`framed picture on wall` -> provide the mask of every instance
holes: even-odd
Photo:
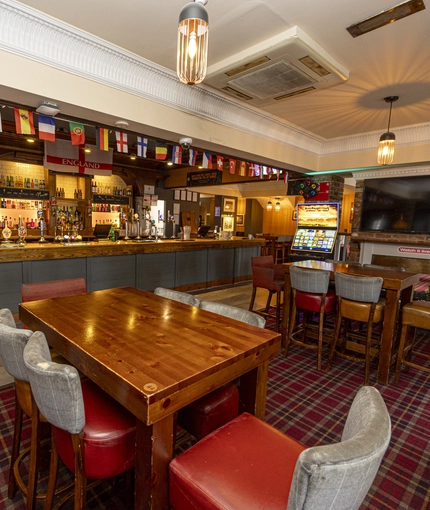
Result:
[[[243,226],[244,224],[244,214],[237,214],[236,219],[236,225],[239,226]]]
[[[297,210],[295,210],[297,209],[293,210],[292,215],[292,221],[296,221],[297,219]]]
[[[234,218],[231,216],[226,216],[222,218],[222,230],[225,231],[233,231],[234,223]]]
[[[223,205],[223,211],[226,213],[233,213],[235,210],[235,200],[230,198],[224,198]]]

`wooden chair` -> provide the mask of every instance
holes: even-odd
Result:
[[[39,412],[36,406],[32,405],[31,389],[23,356],[24,349],[33,331],[17,329],[15,323],[12,312],[8,309],[1,309],[0,314],[0,357],[5,370],[14,378],[15,388],[15,401],[14,432],[9,471],[8,498],[12,499],[16,493],[17,486],[27,499],[26,504],[26,509],[31,510],[35,508],[36,500],[44,499],[45,495],[36,493],[38,466],[40,458],[40,453],[37,437],[44,434],[38,430],[42,427],[41,422],[46,422]],[[24,415],[31,417],[32,429],[30,447],[21,451],[22,424]],[[22,479],[19,470],[20,462],[30,454],[30,461],[28,469],[28,479],[26,484]]]
[[[325,314],[335,311],[336,298],[335,291],[329,288],[330,278],[330,271],[313,271],[293,266],[291,266],[290,271],[291,287],[292,291],[291,308],[289,326],[285,349],[285,357],[287,357],[290,344],[294,343],[306,348],[317,350],[317,368],[321,371],[323,343],[329,343],[333,339],[323,334],[323,330]],[[298,310],[303,312],[303,322],[297,326],[295,324]],[[318,324],[316,325],[311,323],[311,316],[318,313]]]
[[[430,302],[414,301],[405,305],[402,309],[402,324],[400,342],[397,360],[395,376],[395,383],[398,384],[402,365],[404,365],[407,371],[410,367],[429,373],[430,373],[430,366],[424,366],[413,361],[413,357],[419,357],[425,360],[430,360],[430,355],[414,350],[416,331],[417,328],[430,331]]]
[[[334,336],[330,351],[326,369],[330,369],[331,363],[335,355],[357,362],[363,362],[365,366],[364,384],[369,385],[370,361],[379,355],[380,340],[372,337],[373,325],[383,321],[385,305],[385,300],[380,298],[383,279],[379,277],[368,277],[347,275],[335,272],[335,284],[337,300],[336,320]],[[367,324],[367,331],[362,334],[358,332],[352,332],[349,328],[351,321],[358,321]],[[341,330],[342,322],[345,322],[342,334]]]
[[[306,448],[295,440],[246,412],[216,431],[174,459],[170,464],[170,505],[173,510],[199,510],[203,509],[220,510],[268,509],[272,510],[341,509],[358,510],[362,503],[377,473],[391,436],[391,421],[385,404],[377,389],[367,386],[360,388],[354,399],[348,415],[340,442],[329,445],[322,445]]]
[[[266,256],[252,257],[251,260],[253,283],[253,288],[249,307],[249,311],[254,311],[267,319],[267,317],[272,316],[269,311],[273,295],[276,294],[276,303],[275,326],[276,331],[279,331],[281,304],[281,293],[284,289],[284,274],[280,265],[275,265],[273,262],[273,258],[270,254]],[[258,288],[266,289],[269,293],[265,308],[260,310],[253,310],[254,306],[256,294]]]
[[[52,431],[52,444],[49,480],[45,503],[45,510],[49,510],[52,506],[56,482],[59,459],[75,474],[74,495],[74,510],[85,510],[87,479],[109,478],[123,473],[133,468],[135,464],[135,417],[88,379],[81,381],[77,370],[73,367],[52,362],[48,345],[44,333],[36,332],[31,335],[24,350],[24,360],[27,367],[34,402],[51,425]],[[64,502],[73,495],[63,498]]]

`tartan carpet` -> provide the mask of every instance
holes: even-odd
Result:
[[[280,355],[270,362],[267,401],[266,419],[271,425],[298,440],[306,446],[314,446],[339,441],[347,414],[356,391],[363,383],[363,365],[335,357],[330,373],[316,370],[316,353],[293,345],[287,359]],[[392,421],[392,438],[378,474],[361,508],[374,510],[389,509],[401,509],[424,510],[430,508],[430,375],[412,369],[407,373],[402,373],[400,383],[384,386],[376,384],[386,402]],[[13,500],[7,500],[7,487],[9,459],[13,430],[14,391],[12,386],[0,389],[1,440],[0,445],[0,510],[23,510],[25,506],[24,497],[18,492]],[[87,508],[93,509],[122,510],[127,508],[124,503],[123,485],[107,481],[88,491]],[[182,431],[179,435],[175,454],[179,454],[194,442],[193,438]],[[419,345],[424,350],[430,353],[430,334],[418,331]],[[24,424],[25,442],[29,443],[29,419]],[[376,368],[375,362],[371,370],[371,383],[375,384]],[[41,487],[46,483],[47,468],[41,472]],[[69,475],[63,467],[61,474],[65,480]],[[68,503],[64,508],[71,509],[72,505]],[[36,508],[42,508],[44,504],[38,503]]]

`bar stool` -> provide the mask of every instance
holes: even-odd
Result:
[[[335,354],[343,358],[365,364],[364,384],[369,385],[370,361],[379,355],[380,341],[372,337],[373,324],[383,322],[385,300],[380,298],[383,278],[379,277],[365,277],[348,275],[335,272],[335,286],[337,298],[337,313],[334,336],[329,355],[326,370],[330,370],[332,360]],[[367,323],[366,335],[350,331],[349,326],[351,321],[357,321]],[[344,318],[345,324],[341,335],[341,327]]]
[[[398,385],[402,363],[405,367],[405,372],[411,367],[430,373],[430,367],[426,367],[413,362],[411,357],[416,356],[421,357],[430,361],[430,355],[418,352],[414,349],[416,330],[418,328],[430,331],[430,302],[414,301],[405,305],[402,309],[402,325],[399,349],[397,360],[395,376],[395,383]]]
[[[266,256],[251,257],[251,261],[253,281],[253,288],[249,307],[249,311],[253,311],[259,314],[266,318],[274,316],[268,313],[273,295],[276,294],[276,303],[275,326],[276,331],[279,331],[281,304],[281,293],[284,289],[284,278],[281,265],[275,265],[273,262],[273,258],[270,254]],[[262,288],[269,291],[269,293],[265,308],[260,310],[253,310],[257,288]]]
[[[321,371],[323,343],[329,343],[332,339],[323,335],[324,318],[326,313],[334,312],[336,301],[336,295],[334,289],[329,289],[330,277],[330,271],[317,271],[291,266],[290,272],[292,294],[289,329],[285,349],[285,357],[287,357],[289,348],[292,343],[311,349],[317,350],[317,368]],[[297,314],[297,310],[303,310],[303,321],[295,330],[295,321]],[[318,327],[310,322],[310,316],[317,313],[319,315]],[[316,337],[317,343],[309,343],[309,340],[315,339],[315,328],[317,333]]]

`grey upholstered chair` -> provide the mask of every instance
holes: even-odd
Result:
[[[154,294],[176,301],[186,304],[191,306],[200,307],[201,300],[193,295],[187,293],[169,289],[161,287],[157,287],[154,291]]]
[[[266,319],[258,314],[233,306],[221,303],[202,300],[201,303],[200,308],[223,316],[238,320],[239,321],[262,328],[264,328],[266,323]]]
[[[52,433],[52,442],[50,472],[44,508],[51,509],[55,489],[59,458],[75,474],[74,509],[81,510],[85,509],[87,479],[109,478],[125,472],[133,468],[135,463],[135,417],[88,379],[80,379],[78,371],[74,367],[53,362],[45,336],[42,332],[34,332],[30,338],[24,350],[24,360],[26,365],[34,399],[39,409],[51,425]]]
[[[379,355],[380,345],[380,339],[374,339],[372,335],[374,323],[381,323],[384,317],[385,299],[380,298],[383,281],[382,277],[369,277],[348,275],[340,273],[335,273],[335,282],[337,301],[337,311],[334,338],[332,343],[326,368],[329,370],[335,354],[343,358],[358,362],[364,362],[365,366],[364,384],[369,385],[370,361]],[[349,325],[352,320],[367,324],[366,335],[350,331]],[[342,334],[341,330],[342,322],[345,322]]]
[[[178,414],[178,423],[180,426],[199,440],[237,416],[239,411],[239,393],[237,387],[238,381],[233,381],[213,391],[188,405],[180,410]],[[235,319],[241,322],[262,328],[265,328],[265,318],[255,313],[222,303],[203,301],[201,303],[201,309],[212,312],[216,314]]]
[[[289,348],[292,343],[311,349],[317,350],[317,369],[321,371],[323,348],[323,344],[331,342],[332,337],[323,334],[324,322],[325,314],[335,311],[335,293],[333,289],[329,289],[330,277],[330,271],[319,271],[311,270],[294,266],[290,266],[290,276],[292,293],[289,325],[285,348],[285,357],[287,357]],[[302,311],[303,323],[296,325],[296,320],[300,320],[296,310]],[[311,319],[314,314],[318,314],[318,324],[316,325]]]
[[[245,413],[216,431],[173,460],[170,465],[170,503],[173,510],[188,508],[208,508],[229,510],[233,509],[268,508],[272,510],[358,510],[374,480],[391,437],[391,421],[385,404],[378,390],[374,387],[364,386],[356,394],[348,415],[340,442],[307,448],[269,425],[249,414]]]
[[[12,499],[15,495],[17,485],[28,500],[28,507],[34,508],[36,497],[38,451],[36,442],[33,435],[30,447],[30,458],[28,482],[25,484],[18,471],[21,440],[23,414],[32,417],[33,427],[39,427],[40,416],[38,410],[32,405],[31,390],[23,357],[24,349],[33,331],[17,329],[12,313],[9,309],[1,309],[0,314],[0,358],[4,367],[8,374],[14,377],[15,389],[15,405],[14,434],[9,471],[8,498]]]

